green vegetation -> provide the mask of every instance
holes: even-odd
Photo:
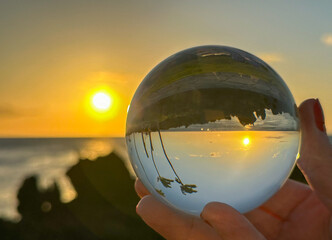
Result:
[[[166,130],[183,126],[187,127],[193,124],[203,124],[224,119],[231,119],[232,116],[236,116],[242,125],[254,124],[258,117],[264,120],[266,116],[265,110],[269,109],[275,114],[288,113],[295,118],[297,118],[297,110],[296,106],[291,104],[285,99],[278,100],[271,96],[250,91],[238,89],[224,89],[218,88],[216,89],[203,89],[190,91],[178,94],[172,95],[150,105],[143,109],[139,113],[139,108],[136,112],[130,112],[128,116],[127,129],[127,135],[136,132],[142,132]]]
[[[276,86],[280,91],[285,92],[285,86],[278,80],[281,80],[277,73],[267,65],[263,64],[260,62],[258,63],[256,58],[249,54],[240,50],[233,51],[235,49],[224,47],[215,47],[216,49],[211,50],[211,54],[208,56],[202,56],[197,53],[200,49],[197,48],[186,50],[171,57],[160,64],[146,77],[144,87],[147,89],[141,97],[142,102],[143,101],[150,97],[149,95],[181,79],[191,76],[213,72],[234,73],[251,76],[262,80]],[[205,48],[209,49],[209,45]]]

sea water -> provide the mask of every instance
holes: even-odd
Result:
[[[38,177],[38,187],[41,189],[46,189],[56,183],[59,188],[61,200],[63,202],[69,202],[76,198],[77,194],[70,180],[66,174],[69,168],[77,164],[80,158],[93,160],[100,156],[105,156],[114,150],[125,160],[124,162],[130,172],[132,172],[129,160],[127,160],[127,153],[124,140],[123,138],[52,138],[8,139],[0,138],[0,218],[2,218],[19,221],[20,217],[17,211],[18,200],[17,199],[17,193],[23,183],[24,179],[33,175]]]

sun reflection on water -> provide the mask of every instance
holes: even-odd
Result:
[[[246,146],[250,143],[250,139],[247,137],[246,136],[243,140],[243,144]]]

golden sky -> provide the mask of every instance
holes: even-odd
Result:
[[[332,68],[332,16],[329,11],[332,6],[330,1],[322,1],[318,4],[311,1],[226,1],[129,1],[89,1],[85,0],[33,1],[20,2],[5,0],[0,3],[0,137],[73,137],[96,136],[124,136],[127,108],[136,88],[148,72],[157,64],[170,55],[184,49],[195,46],[211,44],[232,46],[242,49],[258,56],[269,63],[283,78],[294,95],[297,104],[310,97],[319,98],[325,111],[327,129],[332,134]],[[104,118],[96,117],[87,106],[87,100],[95,90],[107,86],[114,97],[115,107],[111,116]]]

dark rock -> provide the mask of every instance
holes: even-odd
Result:
[[[70,239],[90,240],[101,239],[163,239],[146,225],[135,213],[135,206],[139,200],[134,190],[134,180],[130,178],[129,174],[122,161],[117,155],[112,153],[108,156],[99,158],[94,161],[86,160],[80,160],[78,164],[72,167],[67,173],[75,188],[78,194],[77,198],[69,203],[61,203],[60,198],[59,187],[55,184],[46,190],[37,189],[37,176],[32,176],[25,179],[17,195],[19,201],[18,210],[22,217],[21,222],[15,223],[0,219],[0,225],[1,239],[30,240],[42,239],[47,240],[59,239],[63,240]]]

